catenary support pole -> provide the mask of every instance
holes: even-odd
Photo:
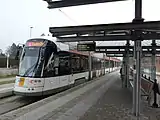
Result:
[[[125,72],[126,73],[125,80],[125,87],[128,88],[129,84],[129,48],[130,44],[128,40],[126,44],[127,48],[126,46],[126,51],[125,64],[126,69]]]
[[[92,64],[91,56],[91,52],[89,50],[89,65],[88,63],[89,67],[89,80],[91,80],[91,76]]]
[[[127,85],[127,73],[126,75],[127,71],[127,66],[126,55],[124,55],[123,59],[124,71],[124,77],[123,81],[124,83],[124,87],[128,86]]]
[[[154,80],[156,79],[156,48],[155,50],[156,45],[156,41],[154,40],[152,40],[152,48],[153,46],[152,51],[151,64],[152,62],[151,69],[151,79]]]
[[[136,43],[137,41],[136,52],[137,53],[136,56],[137,56],[136,61],[136,111],[135,115],[138,116],[140,115],[140,104],[141,100],[140,99],[141,91],[140,86],[141,88],[141,40],[137,40]]]
[[[109,58],[109,73],[111,72],[110,69],[111,65],[110,56]]]
[[[134,61],[133,67],[134,71],[132,72],[134,73],[133,76],[133,85],[134,83],[133,90],[133,102],[132,109],[133,107],[133,112],[135,115],[136,109],[136,105],[135,107],[136,103],[136,71],[135,73],[136,69],[136,42],[134,42],[134,52],[133,63]]]
[[[156,44],[156,40],[152,40],[152,45],[151,43],[152,47],[152,51],[151,62],[152,65],[151,66],[151,78],[152,80],[156,80],[156,48],[155,50]],[[157,101],[159,101],[158,96],[157,98],[157,93],[154,92],[154,104],[152,105],[157,106],[158,106]]]
[[[104,52],[103,54],[103,61],[104,59],[103,64],[104,70],[103,75],[105,75],[106,62],[106,58],[105,60],[106,57]]]

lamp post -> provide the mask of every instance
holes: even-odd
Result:
[[[7,68],[9,68],[9,56],[11,55],[7,54]]]
[[[32,36],[32,28],[34,27],[30,27],[30,39]]]

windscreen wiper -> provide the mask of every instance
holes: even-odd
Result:
[[[33,67],[36,66],[37,62],[31,66],[24,74],[23,76],[26,76],[26,74],[28,75],[30,72],[29,72]],[[28,74],[27,73],[28,73]]]

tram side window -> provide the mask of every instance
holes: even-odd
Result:
[[[70,74],[70,70],[71,72],[70,67],[69,57],[68,56],[66,57],[60,57],[59,60],[59,74],[61,75],[65,75]]]
[[[88,62],[89,62],[87,57],[85,57],[85,62],[84,67],[85,65],[85,70],[88,70],[89,66]]]
[[[81,56],[80,59],[81,63],[80,61],[80,67],[81,65],[80,69],[82,72],[85,71],[89,70],[88,69],[88,60],[86,56]]]
[[[50,46],[48,46],[45,51],[45,53],[48,53],[46,54],[45,54],[44,59],[45,57],[45,67],[47,65],[49,61],[51,56],[52,56],[53,53],[54,55],[54,49]]]
[[[71,64],[72,68],[72,71],[73,73],[78,72],[81,70],[80,66],[81,68],[80,63],[80,57],[77,55],[73,55],[75,56],[72,56],[71,62],[72,66]]]
[[[46,60],[46,62],[47,60],[46,65],[44,69],[44,76],[51,77],[55,76],[54,65],[54,55],[52,52],[52,55],[48,58],[50,59]]]
[[[83,57],[80,57],[80,70],[83,71],[85,70],[85,57],[81,56]]]
[[[99,59],[95,58],[92,58],[92,69],[95,70],[101,69],[101,64],[102,64],[100,59],[98,58]]]

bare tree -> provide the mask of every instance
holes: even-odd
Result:
[[[8,46],[5,52],[5,54],[13,57],[16,55],[17,51],[17,47],[15,43],[14,43],[10,46]]]
[[[0,50],[0,54],[3,54],[3,52],[1,48]]]
[[[8,46],[5,52],[6,55],[10,55],[11,53],[11,46]]]

